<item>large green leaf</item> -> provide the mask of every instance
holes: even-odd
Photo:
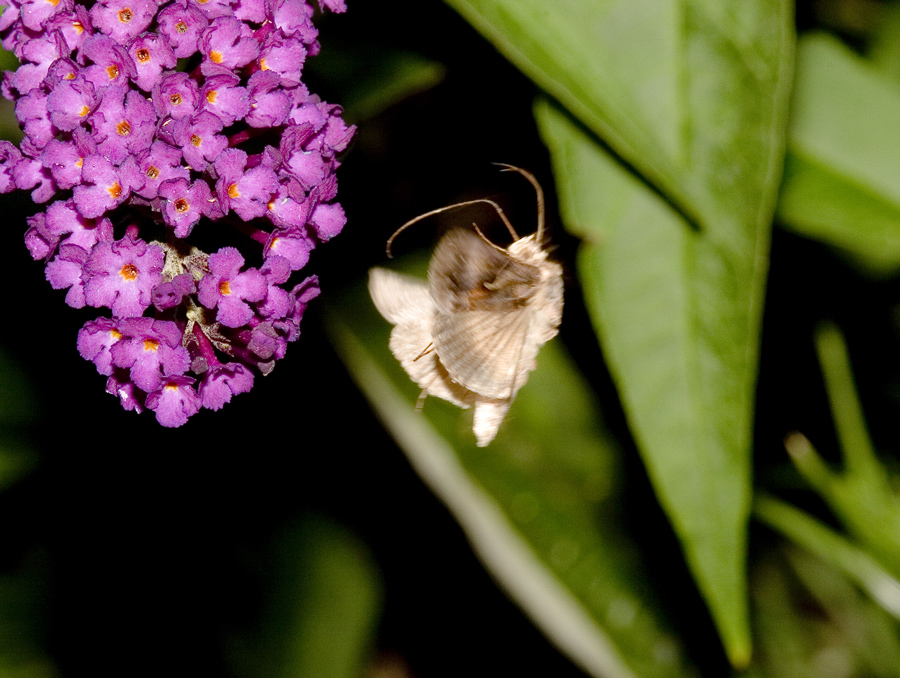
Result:
[[[659,607],[631,543],[621,534],[620,489],[617,451],[603,428],[595,399],[557,340],[542,348],[538,368],[517,397],[495,441],[487,448],[477,448],[471,429],[471,414],[435,398],[428,398],[421,413],[414,411],[418,390],[387,350],[388,323],[378,318],[371,322],[372,310],[338,302],[331,307],[340,311],[331,324],[334,342],[354,379],[422,478],[453,513],[467,535],[474,550],[500,584],[557,646],[590,675],[604,678],[690,676],[696,674],[685,662],[677,636],[660,616]]]
[[[789,228],[806,236],[826,242],[846,252],[869,270],[879,273],[895,272],[900,266],[900,115],[900,89],[834,38],[823,34],[811,34],[798,43],[797,72],[788,142],[788,160],[777,216]]]
[[[744,562],[750,493],[749,438],[764,265],[751,261],[734,261],[709,235],[692,230],[677,213],[622,168],[560,110],[545,102],[537,107],[537,117],[553,158],[564,221],[585,240],[577,263],[587,302],[636,438],[661,501],[670,516],[733,662],[744,665],[750,654]]]

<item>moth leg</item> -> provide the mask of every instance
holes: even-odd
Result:
[[[413,363],[414,362],[434,351],[433,341],[426,346],[426,347],[420,354],[413,359]]]
[[[416,402],[415,409],[418,413],[423,410],[425,400],[428,394],[428,389],[426,388],[421,391],[421,392]]]

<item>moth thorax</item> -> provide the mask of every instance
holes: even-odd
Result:
[[[537,241],[537,233],[520,239],[510,245],[507,251],[512,256],[520,260],[527,261],[534,261],[538,262],[546,259],[546,253]]]

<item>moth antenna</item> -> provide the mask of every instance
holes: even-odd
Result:
[[[537,233],[536,242],[542,243],[545,220],[545,207],[543,189],[533,174],[521,168],[504,163],[492,163],[502,168],[501,171],[514,171],[519,173],[525,177],[532,185],[536,191],[537,199]]]
[[[489,240],[483,233],[474,221],[472,226],[481,239],[487,244],[499,252],[507,254],[506,249],[497,245]]]
[[[391,246],[393,241],[399,234],[410,226],[426,218],[440,213],[449,210],[480,203],[485,203],[491,205],[495,210],[515,240],[520,238],[500,206],[492,200],[484,198],[462,202],[436,209],[420,215],[412,219],[401,226],[391,235],[386,244],[386,253],[388,258],[392,258]]]

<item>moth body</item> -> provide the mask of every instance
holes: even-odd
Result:
[[[379,312],[394,325],[389,345],[392,352],[425,396],[434,395],[463,408],[475,407],[473,430],[479,447],[491,443],[517,393],[535,368],[538,349],[556,334],[561,319],[563,302],[562,268],[548,259],[541,242],[543,234],[542,194],[535,178],[523,170],[506,166],[525,175],[534,184],[539,196],[539,231],[520,239],[495,204],[491,201],[516,239],[507,249],[491,244],[477,231],[459,228],[451,230],[439,241],[429,265],[428,282],[379,268],[370,270],[369,291]]]

